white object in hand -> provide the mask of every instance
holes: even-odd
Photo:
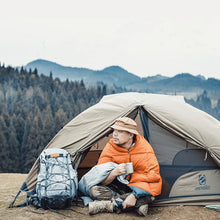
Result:
[[[129,173],[133,173],[133,163],[132,162],[124,164],[126,165],[126,173],[131,174]]]

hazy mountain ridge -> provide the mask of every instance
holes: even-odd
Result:
[[[59,78],[62,80],[66,80],[67,78],[70,80],[84,80],[85,83],[92,83],[96,82],[101,81],[106,84],[110,85],[125,86],[130,84],[134,81],[141,81],[141,78],[135,75],[130,73],[122,68],[118,66],[111,66],[106,68],[102,70],[93,70],[85,68],[70,67],[66,67],[53,62],[48,61],[39,59],[31,62],[27,64],[24,68],[28,70],[29,69],[33,69],[37,68],[39,74],[49,75],[52,72],[54,78]]]
[[[90,84],[98,82],[102,82],[105,84],[110,85],[120,86],[133,91],[144,92],[148,92],[170,94],[175,93],[194,93],[197,95],[206,90],[220,97],[220,80],[213,78],[204,79],[206,78],[200,75],[194,76],[189,73],[184,73],[178,74],[173,77],[167,77],[162,75],[158,75],[146,77],[142,78],[134,74],[127,71],[119,66],[113,66],[107,67],[102,70],[94,70],[86,68],[69,67],[63,66],[53,62],[44,60],[38,59],[27,64],[24,68],[29,69],[33,69],[37,68],[39,74],[49,75],[52,72],[54,78],[60,78],[62,81],[67,79],[75,81],[76,80],[83,80],[86,84]]]

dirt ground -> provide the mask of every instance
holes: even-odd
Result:
[[[33,206],[18,208],[7,208],[14,198],[19,190],[27,175],[25,174],[0,174],[0,219],[8,220],[19,219],[23,220],[28,219],[43,219],[41,220],[53,219],[57,220],[74,218],[72,219],[88,219],[99,220],[103,219],[107,220],[114,219],[135,219],[158,220],[220,220],[220,211],[216,211],[205,208],[201,206],[179,206],[157,207],[150,207],[149,211],[149,215],[145,217],[141,217],[134,213],[123,213],[119,214],[113,213],[102,213],[92,216],[88,215],[88,207],[82,207],[74,206],[70,207],[75,211],[67,210],[60,210],[59,212],[65,215],[71,217],[66,217],[48,210],[38,209],[37,211]],[[25,192],[18,197],[15,204],[18,204],[25,201],[26,196]]]

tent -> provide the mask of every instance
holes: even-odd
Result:
[[[153,205],[157,206],[185,204],[186,205],[211,205],[220,203],[220,122],[206,113],[195,108],[185,102],[183,96],[174,96],[157,94],[137,93],[131,92],[104,96],[100,102],[81,113],[62,128],[49,143],[45,148],[62,148],[66,150],[70,153],[72,162],[77,170],[79,178],[96,164],[100,153],[112,134],[110,127],[118,117],[127,116],[137,121],[139,133],[145,136],[152,146],[159,162],[163,185],[161,195],[157,197]],[[20,190],[28,192],[35,188],[37,176],[39,157],[34,164]]]

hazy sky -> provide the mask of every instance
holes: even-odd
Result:
[[[107,0],[9,0],[0,0],[0,62],[6,65],[18,66],[25,65],[29,62],[39,58],[49,60],[66,66],[90,68],[95,70],[99,70],[112,65],[118,65],[130,72],[140,76],[146,76],[158,74],[172,76],[181,73],[188,73],[210,77],[220,78],[220,0]]]

